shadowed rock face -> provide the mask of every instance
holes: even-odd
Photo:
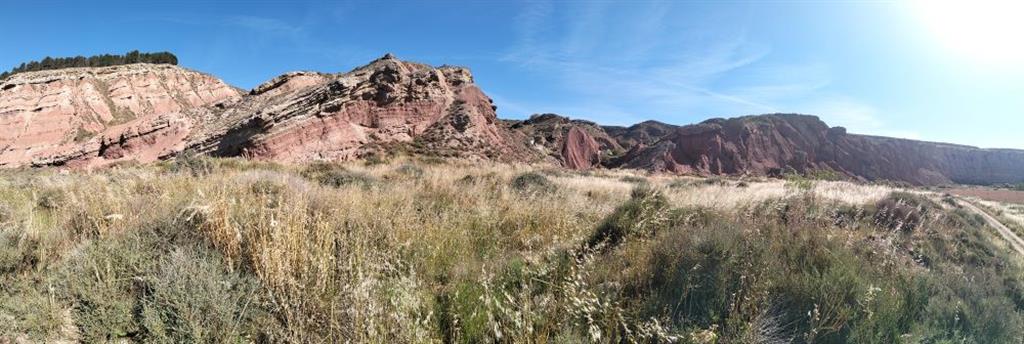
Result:
[[[523,161],[536,156],[525,147],[521,139],[498,123],[492,101],[477,88],[469,71],[460,67],[431,67],[426,65],[402,61],[388,55],[345,74],[293,73],[284,75],[257,87],[239,102],[222,109],[208,108],[195,117],[208,119],[204,127],[190,135],[187,146],[216,156],[239,156],[288,162],[319,160],[347,160],[359,158],[396,146],[404,146],[417,152],[472,158]]]
[[[1024,182],[1024,151],[982,149],[966,146],[850,134],[840,127],[830,128],[816,117],[801,115],[764,115],[725,119],[714,119],[698,124],[681,127],[651,146],[637,146],[618,161],[620,166],[678,173],[719,174],[748,174],[765,175],[788,167],[800,172],[822,169],[833,170],[862,180],[890,180],[922,185],[933,185],[953,182],[983,184]]]
[[[173,150],[193,124],[192,120],[181,113],[187,110],[240,97],[238,91],[211,76],[168,65],[134,64],[99,68],[78,68],[20,73],[0,81],[0,167],[13,167],[29,165],[101,165],[127,159],[150,161]]]

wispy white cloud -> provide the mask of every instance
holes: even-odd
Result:
[[[918,132],[891,129],[889,125],[883,120],[884,116],[877,108],[849,97],[834,96],[824,96],[820,99],[799,107],[799,112],[819,115],[828,125],[845,127],[852,133],[868,134],[913,139],[921,139],[922,137]]]
[[[794,112],[817,114],[830,124],[844,126],[855,132],[890,135],[911,138],[920,137],[915,133],[890,130],[877,108],[853,98],[829,93],[832,75],[828,65],[811,61],[770,61],[772,46],[749,40],[743,27],[713,30],[697,26],[685,31],[670,21],[671,3],[633,3],[627,8],[615,8],[606,2],[588,3],[581,8],[566,8],[564,3],[539,2],[529,4],[519,16],[518,41],[503,60],[551,78],[572,94],[562,101],[529,104],[521,102],[506,109],[511,112],[553,112],[615,124],[626,124],[650,118],[692,120],[710,116],[730,116],[757,113]],[[499,106],[508,99],[495,99]]]
[[[551,75],[567,89],[586,99],[590,107],[605,108],[607,113],[635,113],[629,106],[639,103],[664,111],[688,111],[719,104],[725,109],[746,112],[773,112],[779,110],[760,91],[775,91],[779,84],[763,84],[734,92],[726,88],[713,87],[725,76],[757,63],[770,53],[770,47],[747,41],[741,29],[735,33],[707,33],[696,40],[712,43],[701,45],[686,44],[694,38],[667,31],[665,21],[671,8],[667,3],[653,3],[646,7],[630,6],[629,11],[638,11],[645,20],[618,21],[610,12],[622,10],[608,7],[607,3],[599,2],[572,9],[562,15],[549,3],[532,3],[521,13],[518,43],[504,57],[504,61],[517,63],[526,68]],[[810,88],[815,86],[790,84],[785,86]],[[536,104],[539,108],[551,104]]]

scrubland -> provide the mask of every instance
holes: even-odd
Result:
[[[95,172],[64,172],[52,169],[0,171],[0,342],[367,342],[371,343],[480,342],[551,343],[669,342],[688,343],[1016,343],[1024,336],[1022,262],[976,215],[959,207],[959,199],[881,186],[825,181],[651,176],[629,171],[572,172],[542,167],[411,159],[366,165],[361,163],[288,166],[237,160],[187,158],[152,166],[123,166]]]

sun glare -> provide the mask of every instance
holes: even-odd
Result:
[[[982,63],[1014,64],[1020,67],[1024,62],[1024,19],[1024,1],[991,0],[967,1],[937,0],[937,1],[916,0],[912,1],[914,13],[924,22],[939,43],[958,53]]]

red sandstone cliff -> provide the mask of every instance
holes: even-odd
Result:
[[[815,116],[778,114],[712,120],[681,127],[650,121],[627,127],[604,127],[547,113],[522,121],[499,121],[491,100],[475,84],[469,70],[459,67],[435,67],[399,60],[389,55],[345,74],[294,72],[273,79],[244,94],[213,77],[173,66],[144,64],[20,73],[0,81],[0,168],[33,165],[100,166],[127,160],[148,162],[173,156],[188,149],[217,156],[239,156],[288,162],[353,159],[394,150],[423,154],[520,162],[548,161],[569,168],[621,167],[682,174],[772,174],[789,168],[801,172],[832,170],[856,179],[903,181],[924,186],[951,182],[981,184],[1024,182],[1024,151],[983,149],[966,146],[849,134],[842,127],[831,128]]]
[[[520,121],[510,121],[509,129],[522,133],[526,137],[531,148],[547,156],[548,160],[571,169],[587,169],[600,166],[607,161],[609,157],[624,151],[617,140],[606,133],[603,128],[592,122],[580,120],[574,120],[554,114],[537,114],[526,120]]]
[[[207,108],[195,117],[207,118],[205,127],[195,131],[188,139],[188,146],[198,151],[220,156],[242,156],[288,162],[355,159],[398,145],[420,152],[469,158],[521,161],[533,159],[536,155],[524,146],[520,137],[500,125],[491,100],[474,83],[472,75],[466,68],[444,66],[436,68],[426,65],[398,60],[390,54],[345,74],[293,73],[281,76],[258,87],[240,101],[223,108]]]
[[[99,68],[79,68],[19,73],[0,81],[0,167],[14,167],[28,165],[61,165],[65,164],[98,165],[129,159],[149,161],[173,151],[193,124],[182,112],[187,110],[233,99],[239,97],[239,91],[208,75],[169,65],[134,64]]]
[[[995,150],[948,144],[850,134],[840,127],[831,128],[814,116],[781,114],[709,120],[699,124],[681,127],[651,146],[637,146],[618,161],[618,166],[681,173],[716,174],[769,174],[787,167],[802,172],[824,169],[840,172],[856,179],[901,181],[921,185],[933,185],[953,182],[986,184],[999,183],[1012,183],[1024,181],[1024,150]]]

